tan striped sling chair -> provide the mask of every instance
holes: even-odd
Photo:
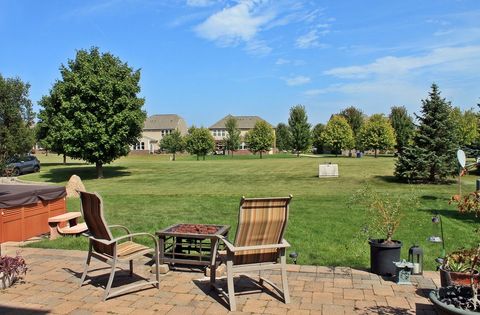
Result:
[[[126,293],[127,292],[145,285],[152,285],[159,289],[158,257],[158,242],[156,237],[148,233],[132,233],[125,227],[121,225],[112,225],[108,226],[105,220],[103,212],[103,203],[101,197],[96,193],[80,192],[82,214],[90,234],[89,239],[89,249],[84,271],[81,278],[81,287],[84,283],[92,257],[108,264],[111,266],[110,276],[104,294],[103,300]],[[130,276],[133,276],[133,260],[136,259],[153,252],[156,265],[156,280],[152,281],[138,281],[111,291],[113,281],[118,262],[129,262]],[[153,239],[154,249],[148,247],[134,242],[132,237],[147,236]],[[110,228],[120,228],[128,234],[113,238]]]
[[[224,237],[220,237],[225,245],[226,251],[227,293],[224,292],[219,286],[215,285],[215,276],[211,277],[211,284],[215,288],[229,301],[230,311],[235,311],[236,307],[234,285],[234,274],[256,271],[260,272],[260,280],[259,282],[262,286],[264,281],[268,283],[282,295],[286,304],[290,302],[287,278],[286,263],[286,248],[291,245],[283,238],[287,224],[289,211],[289,204],[292,198],[291,194],[289,197],[271,198],[248,198],[242,197],[240,204],[237,229],[234,244],[230,242]],[[283,292],[279,287],[261,276],[261,270],[280,269],[281,273],[282,285]],[[215,266],[215,260],[217,255],[215,253],[212,257],[212,266]]]

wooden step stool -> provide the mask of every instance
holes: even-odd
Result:
[[[77,224],[77,219],[81,217],[81,212],[69,212],[67,213],[49,218],[48,221],[50,228],[50,240],[55,239],[62,235],[78,235],[88,230],[86,223],[81,223]],[[68,225],[64,224],[68,221]]]

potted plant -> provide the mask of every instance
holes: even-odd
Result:
[[[470,274],[472,271],[473,275],[474,281],[478,282],[480,278],[478,265],[474,270],[470,270],[472,263],[476,256],[476,248],[467,249],[463,248],[462,249],[456,250],[450,253],[444,257],[442,265],[439,267],[442,287],[453,285],[468,285],[470,282]],[[463,196],[456,194],[450,199],[449,204],[455,204],[460,213],[474,213],[476,218],[480,215],[480,191],[475,191],[466,194]]]
[[[0,289],[4,289],[9,287],[17,280],[26,274],[27,268],[25,261],[18,253],[15,257],[7,256],[0,256]]]
[[[439,267],[441,283],[441,286],[444,287],[455,285],[469,285],[470,281],[471,265],[476,256],[477,248],[464,249],[466,248],[454,251],[446,255],[441,266]],[[477,265],[473,272],[474,281],[478,283],[480,279],[479,269]]]
[[[401,200],[387,193],[380,193],[371,188],[369,185],[365,185],[363,189],[359,190],[353,197],[353,204],[359,204],[363,205],[366,211],[367,222],[365,226],[365,231],[368,235],[368,242],[370,246],[370,258],[371,272],[384,276],[391,276],[395,275],[395,266],[393,262],[399,261],[401,252],[402,242],[398,240],[394,240],[393,237],[400,224],[403,215],[402,209],[416,204],[417,199],[416,197],[405,200]]]
[[[469,268],[468,266],[469,274],[469,285],[461,285],[457,284],[440,288],[437,290],[432,290],[429,295],[429,297],[439,314],[480,314],[480,301],[478,298],[478,278],[475,280],[475,275],[478,268],[480,253],[480,243],[473,253],[472,259]]]

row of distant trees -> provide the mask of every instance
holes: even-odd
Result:
[[[172,154],[175,161],[176,153],[186,151],[191,154],[197,156],[197,161],[201,157],[205,160],[205,156],[215,150],[216,144],[214,139],[209,129],[202,127],[198,128],[194,126],[189,128],[187,135],[183,137],[178,130],[164,136],[160,142],[160,149]],[[263,153],[271,149],[274,142],[274,130],[264,121],[258,121],[255,125],[253,129],[249,131],[245,137],[244,141],[248,143],[250,151],[258,153],[262,159]],[[239,149],[240,144],[240,132],[237,121],[234,117],[230,117],[226,122],[227,135],[223,140],[224,149],[232,154]]]
[[[422,100],[422,106],[420,115],[415,115],[417,125],[404,106],[393,106],[388,117],[383,114],[374,114],[368,117],[359,109],[355,107],[348,107],[337,114],[333,114],[326,125],[318,124],[313,127],[308,138],[309,130],[304,107],[298,106],[292,108],[288,124],[280,123],[276,129],[276,142],[278,150],[308,151],[311,143],[318,154],[328,150],[338,155],[344,150],[356,149],[358,151],[373,150],[376,158],[378,152],[382,150],[393,150],[398,158],[395,167],[395,175],[400,179],[410,181],[436,182],[443,181],[449,176],[457,173],[457,165],[455,153],[458,148],[466,148],[480,153],[480,135],[479,131],[480,121],[480,115],[472,109],[463,111],[441,97],[438,85],[432,84],[428,99]],[[299,132],[298,124],[292,123],[297,116],[303,117],[302,132]]]

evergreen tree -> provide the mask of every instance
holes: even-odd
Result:
[[[4,167],[7,159],[14,155],[21,155],[30,152],[34,144],[34,133],[32,128],[34,116],[31,100],[28,97],[29,89],[30,85],[21,81],[19,78],[5,78],[0,74],[0,171]]]
[[[246,136],[246,141],[251,151],[256,153],[259,152],[261,159],[263,152],[269,151],[273,145],[274,141],[274,133],[272,127],[266,122],[261,120],[257,121],[253,129],[248,132]]]
[[[376,159],[378,150],[385,150],[392,149],[395,144],[395,132],[388,119],[382,114],[373,114],[361,128],[359,133],[358,140],[362,149],[370,150],[370,149],[374,150]]]
[[[276,134],[276,147],[281,151],[287,151],[291,150],[291,134],[289,128],[286,124],[280,122],[277,126],[275,136]]]
[[[412,117],[408,115],[407,109],[403,106],[394,106],[391,108],[391,112],[389,116],[390,122],[395,131],[396,143],[395,147],[397,154],[401,154],[403,152],[403,148],[410,142],[414,134],[415,128]]]
[[[185,143],[184,145],[184,140],[181,134],[178,130],[175,130],[169,134],[165,135],[161,140],[160,143],[160,147],[161,149],[173,154],[173,161],[175,161],[177,152],[182,152],[184,149]]]
[[[291,146],[293,150],[297,153],[297,158],[301,152],[306,150],[310,147],[311,141],[311,134],[310,130],[311,126],[308,122],[308,118],[306,112],[305,107],[301,105],[297,105],[290,109],[290,116],[288,120],[289,127],[291,136]]]
[[[316,149],[316,153],[319,154],[324,152],[324,148],[325,144],[322,135],[325,130],[326,126],[320,123],[316,125],[315,126],[312,131],[312,143],[313,145]]]
[[[456,138],[454,125],[450,115],[452,108],[450,103],[440,96],[440,92],[436,84],[432,84],[429,96],[426,100],[422,100],[421,116],[416,115],[420,123],[418,129],[413,138],[413,142],[405,147],[403,152],[399,155],[396,163],[395,174],[400,179],[412,181],[419,181],[436,182],[443,181],[449,176],[455,174],[457,165],[456,154],[458,143]]]
[[[69,60],[67,65],[61,65],[60,70],[62,79],[55,82],[48,96],[44,96],[40,102],[43,109],[39,116],[41,125],[46,129],[47,141],[53,150],[68,156],[85,160],[96,165],[97,178],[103,178],[103,165],[129,153],[131,145],[135,144],[140,136],[146,115],[142,108],[145,100],[137,96],[140,91],[140,70],[135,70],[110,53],[101,53],[98,48],[94,47],[89,50],[78,50],[75,60]]]
[[[323,133],[321,138],[326,145],[328,145],[336,156],[344,149],[350,150],[354,145],[354,141],[353,132],[350,126],[347,121],[343,116],[337,115],[333,115],[328,122]]]
[[[199,157],[202,156],[204,161],[206,155],[211,152],[215,149],[215,141],[213,137],[208,129],[203,127],[199,128],[192,126],[189,130],[187,135],[185,138],[185,146],[187,151],[191,154],[197,156],[197,160],[199,160]]]
[[[238,128],[238,123],[236,119],[232,116],[226,120],[225,125],[227,133],[227,135],[224,140],[224,145],[226,150],[230,151],[233,157],[234,151],[237,151],[239,146],[240,146],[240,131]]]

